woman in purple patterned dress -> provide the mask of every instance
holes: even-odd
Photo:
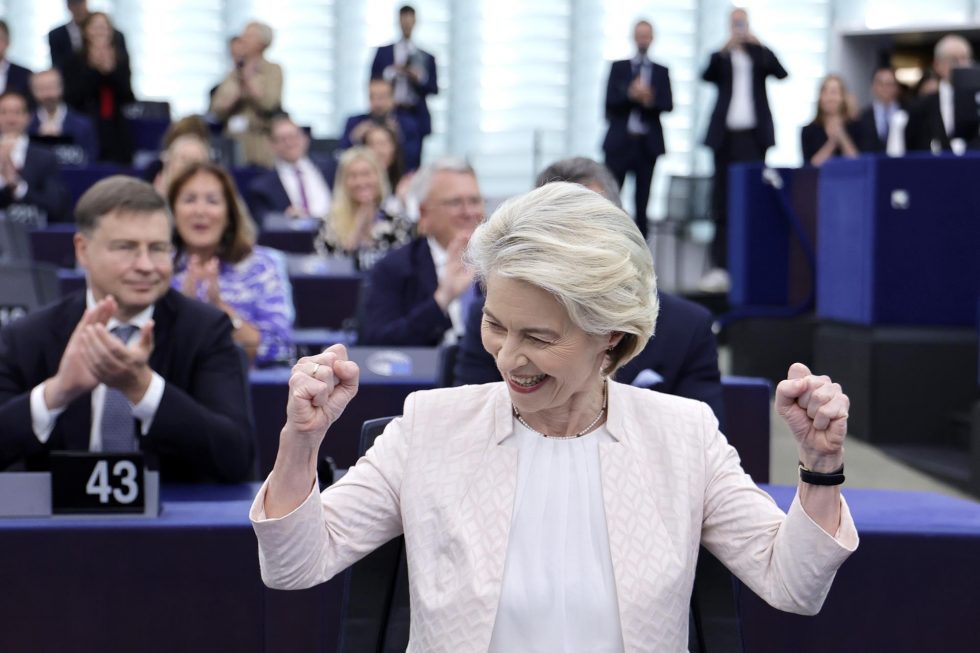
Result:
[[[294,310],[290,285],[281,253],[255,244],[256,236],[254,225],[230,175],[221,167],[209,161],[189,165],[171,183],[167,196],[175,220],[174,239],[176,262],[172,285],[183,293],[211,304],[228,314],[233,326],[233,337],[256,365],[290,361],[293,356],[292,333]]]

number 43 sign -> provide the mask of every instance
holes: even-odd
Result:
[[[76,513],[143,513],[145,500],[143,455],[139,454],[116,454],[77,452],[57,452],[51,454],[52,512],[56,514]]]

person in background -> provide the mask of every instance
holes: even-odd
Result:
[[[256,176],[249,184],[247,191],[249,205],[261,226],[268,215],[283,214],[293,218],[312,217],[322,220],[329,214],[333,201],[332,185],[336,174],[337,164],[333,157],[315,157],[309,153],[310,138],[287,114],[280,114],[272,119],[270,127],[271,142],[275,156],[274,169]]]
[[[923,70],[919,80],[916,84],[913,90],[913,94],[917,100],[938,92],[939,88],[939,78],[931,67]]]
[[[417,21],[415,9],[407,4],[399,9],[399,25],[402,37],[399,41],[378,48],[371,66],[371,79],[385,79],[393,85],[393,99],[396,109],[414,119],[418,135],[418,151],[408,151],[410,144],[406,141],[406,164],[412,170],[419,165],[422,157],[422,140],[432,132],[431,116],[427,104],[427,97],[438,93],[437,66],[435,57],[417,46],[411,38]]]
[[[416,170],[420,163],[422,137],[416,120],[408,109],[395,107],[392,82],[384,79],[372,79],[369,83],[369,112],[365,114],[355,115],[348,118],[345,124],[338,148],[345,149],[354,145],[366,144],[365,138],[368,130],[375,125],[385,126],[393,132],[404,154],[404,163],[408,170]]]
[[[156,160],[150,163],[142,173],[142,178],[151,183],[155,183],[164,166],[163,155],[171,146],[175,140],[185,135],[192,135],[202,142],[207,143],[210,153],[210,144],[211,134],[208,124],[202,116],[197,114],[191,114],[172,122],[165,131],[159,147],[161,154]]]
[[[654,31],[651,22],[642,19],[634,26],[634,37],[637,53],[632,59],[617,61],[612,64],[606,89],[605,110],[609,126],[603,145],[606,165],[613,174],[621,188],[628,173],[633,173],[635,186],[635,219],[642,234],[647,235],[647,208],[656,159],[665,153],[664,135],[660,119],[662,113],[672,111],[673,107],[669,73],[667,68],[650,60],[647,53],[654,40]]]
[[[295,314],[290,285],[283,261],[276,251],[255,244],[255,229],[230,175],[218,165],[208,162],[192,163],[175,177],[169,187],[167,198],[174,216],[173,244],[175,248],[176,268],[171,285],[187,296],[200,299],[223,311],[231,320],[234,340],[255,364],[264,365],[287,361],[293,356],[292,329]]]
[[[179,136],[173,140],[169,146],[161,155],[162,167],[153,180],[153,186],[161,196],[167,197],[170,183],[186,168],[191,164],[210,160],[210,151],[208,143],[200,139],[196,134],[187,133]]]
[[[855,144],[860,138],[860,129],[855,119],[856,113],[853,102],[841,77],[831,73],[821,81],[815,119],[801,129],[801,144],[804,162],[817,168],[831,158],[837,156],[856,157],[860,152]]]
[[[420,216],[417,226],[417,237],[407,244],[392,251],[375,265],[368,280],[364,322],[361,332],[361,344],[395,346],[436,346],[445,342],[455,342],[465,327],[466,304],[473,279],[472,271],[463,264],[462,255],[470,235],[484,217],[485,205],[474,170],[466,161],[445,157],[424,166],[416,174],[412,184],[412,194],[418,199]]]
[[[6,212],[8,219],[43,228],[47,223],[70,220],[70,198],[60,179],[60,169],[55,155],[43,148],[30,143],[27,131],[31,116],[26,97],[13,91],[0,94],[0,208]]]
[[[704,307],[681,297],[658,291],[660,305],[655,334],[638,355],[617,371],[616,380],[621,382],[702,401],[709,405],[720,422],[724,422],[721,384],[716,341],[712,328],[713,317]],[[500,381],[501,377],[492,357],[482,345],[482,331],[484,298],[481,292],[469,305],[464,333],[460,339],[453,380],[454,385],[485,383]],[[570,182],[580,184],[598,193],[621,209],[619,186],[608,169],[600,163],[584,157],[575,157],[555,162],[540,172],[535,183],[536,187],[555,182]]]
[[[29,470],[45,469],[50,451],[143,452],[151,469],[159,468],[163,482],[244,482],[253,474],[254,436],[247,413],[245,371],[231,338],[231,324],[224,313],[170,289],[173,255],[171,224],[165,201],[147,182],[118,174],[99,181],[83,194],[75,208],[77,230],[74,239],[76,257],[86,274],[86,287],[9,324],[0,335],[0,470],[19,463]]]
[[[958,134],[954,106],[954,91],[952,85],[953,70],[960,67],[970,67],[973,63],[973,51],[969,41],[959,35],[949,34],[940,39],[934,49],[933,69],[939,79],[937,92],[921,97],[909,114],[909,120],[905,130],[907,151],[953,151],[955,141],[972,140],[977,134]]]
[[[730,37],[722,49],[713,53],[701,79],[717,86],[717,97],[704,142],[714,152],[714,177],[712,202],[715,230],[711,251],[712,269],[700,280],[699,287],[704,292],[727,292],[730,286],[730,278],[727,271],[727,223],[728,167],[735,162],[765,161],[766,150],[775,144],[774,126],[766,89],[767,77],[785,79],[788,74],[772,51],[760,42],[750,28],[748,13],[740,7],[730,12]]]
[[[385,172],[389,187],[392,191],[386,200],[383,208],[392,215],[405,215],[405,208],[411,180],[414,172],[404,173],[402,152],[395,135],[390,129],[383,125],[371,125],[364,134],[364,146],[372,151],[379,164]]]
[[[265,59],[265,53],[273,39],[273,30],[266,24],[255,21],[248,24],[242,32],[238,48],[239,57],[233,61],[233,68],[219,85],[211,98],[210,109],[225,125],[225,133],[243,144],[244,162],[269,167],[274,164],[274,154],[269,135],[271,117],[282,111],[283,72],[280,66]]]
[[[331,210],[318,235],[315,244],[317,251],[323,255],[344,254],[353,256],[356,268],[363,271],[368,270],[391,249],[401,246],[411,239],[412,225],[396,216],[388,214],[383,207],[390,192],[384,172],[371,150],[364,147],[355,147],[347,150],[341,155],[335,186],[335,195]]]
[[[31,136],[52,137],[61,137],[69,139],[85,153],[87,163],[98,161],[98,141],[95,129],[90,118],[67,106],[63,98],[63,86],[61,74],[57,69],[53,68],[33,74],[31,78],[31,89],[37,108],[27,129]]]
[[[31,70],[9,61],[6,56],[10,43],[10,37],[9,26],[5,20],[0,19],[0,92],[15,91],[27,98],[31,97],[30,86]]]
[[[48,34],[48,40],[52,66],[63,73],[71,57],[83,49],[83,25],[89,14],[87,0],[67,0],[66,4],[71,17],[68,23],[52,29]],[[114,46],[128,58],[128,54],[124,36],[120,31],[114,29],[112,39]]]
[[[859,152],[882,153],[886,152],[894,119],[899,112],[904,110],[900,100],[901,91],[893,67],[883,65],[874,72],[871,86],[872,102],[864,108],[858,118],[859,132],[859,139],[855,144]]]
[[[128,122],[122,112],[123,106],[136,100],[131,85],[130,63],[127,52],[118,46],[114,40],[115,31],[108,16],[101,12],[93,12],[88,14],[82,27],[83,43],[82,49],[68,60],[65,67],[65,102],[92,119],[97,129],[100,160],[129,165],[133,162],[133,141]]]

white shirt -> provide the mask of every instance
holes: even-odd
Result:
[[[306,206],[309,216],[324,218],[329,214],[332,199],[330,189],[320,170],[312,162],[308,157],[303,157],[294,164],[281,160],[277,160],[275,166],[281,182],[293,207],[303,208],[302,196],[296,171],[297,166],[303,178],[303,187],[306,197]]]
[[[81,50],[83,42],[80,26],[73,21],[70,21],[66,26],[71,42],[73,51],[77,52]]]
[[[639,76],[646,85],[650,86],[653,63],[645,56],[637,54],[631,61],[631,67],[636,71],[638,66]],[[649,126],[642,121],[641,109],[634,109],[630,114],[628,119],[627,130],[629,134],[635,134],[639,135],[646,134],[649,130]]]
[[[939,99],[940,111],[945,130],[947,135],[952,135],[955,127],[954,96],[952,85],[948,82],[944,80],[939,82],[939,91],[938,89]]]
[[[5,60],[0,61],[0,89],[7,90],[7,82],[10,65],[9,61]]]
[[[450,302],[446,311],[452,323],[452,329],[446,332],[444,339],[444,344],[454,344],[465,329],[465,325],[460,298],[457,297]],[[443,279],[448,258],[448,252],[433,237],[428,237],[427,240],[439,282]]]
[[[733,74],[731,99],[726,117],[726,127],[731,130],[745,130],[754,128],[757,123],[752,90],[752,71],[753,65],[751,57],[741,49],[733,49],[730,53]]]
[[[414,89],[407,76],[396,72],[393,66],[389,66],[384,72],[384,77],[394,83],[394,93],[393,98],[396,105],[413,105],[417,103],[418,99]],[[417,49],[413,42],[403,38],[395,43],[393,48],[394,66],[400,66],[411,64],[411,60]],[[420,83],[424,84],[427,79],[427,70],[422,66],[419,71],[421,76]]]
[[[37,108],[36,116],[41,126],[47,123],[53,123],[56,127],[59,134],[63,131],[63,125],[67,112],[67,108],[66,104],[62,102],[58,106],[54,113],[50,114],[42,107]]]
[[[518,449],[517,487],[499,603],[489,651],[493,653],[621,653],[624,648],[603,498],[599,454],[599,444],[614,441],[604,426],[580,438],[565,440],[545,438],[524,427],[514,418],[514,433],[501,444]]]
[[[30,406],[33,431],[41,443],[45,444],[49,439],[57,419],[65,408],[49,409],[44,399],[44,381],[32,390],[30,397]],[[140,433],[145,436],[149,430],[164,393],[165,382],[159,374],[154,371],[148,388],[140,402],[131,406],[133,417],[139,420],[141,424]],[[95,452],[102,451],[101,424],[106,388],[105,384],[100,384],[91,392],[92,416],[89,450]],[[141,328],[153,315],[154,306],[151,305],[130,320],[128,324]],[[92,308],[96,303],[92,293],[89,289],[86,294],[86,308]],[[114,318],[110,318],[106,328],[110,330],[123,324]],[[129,340],[140,337],[138,329]]]

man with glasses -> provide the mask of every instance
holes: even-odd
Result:
[[[366,290],[364,321],[361,330],[361,344],[399,346],[435,346],[445,342],[454,342],[463,331],[466,299],[472,296],[473,274],[463,264],[462,255],[471,234],[484,217],[484,204],[474,170],[467,162],[457,159],[447,158],[433,162],[419,170],[412,182],[412,193],[419,203],[418,238],[389,254],[375,265]]]
[[[76,210],[75,256],[85,270],[87,288],[9,324],[0,336],[0,471],[16,463],[30,469],[43,468],[49,450],[83,450],[114,452],[144,451],[152,467],[158,463],[164,480],[240,482],[250,478],[254,449],[249,416],[241,409],[246,403],[243,365],[231,337],[231,323],[224,313],[169,288],[173,270],[172,225],[164,200],[146,182],[115,175],[96,184],[80,198]]]

